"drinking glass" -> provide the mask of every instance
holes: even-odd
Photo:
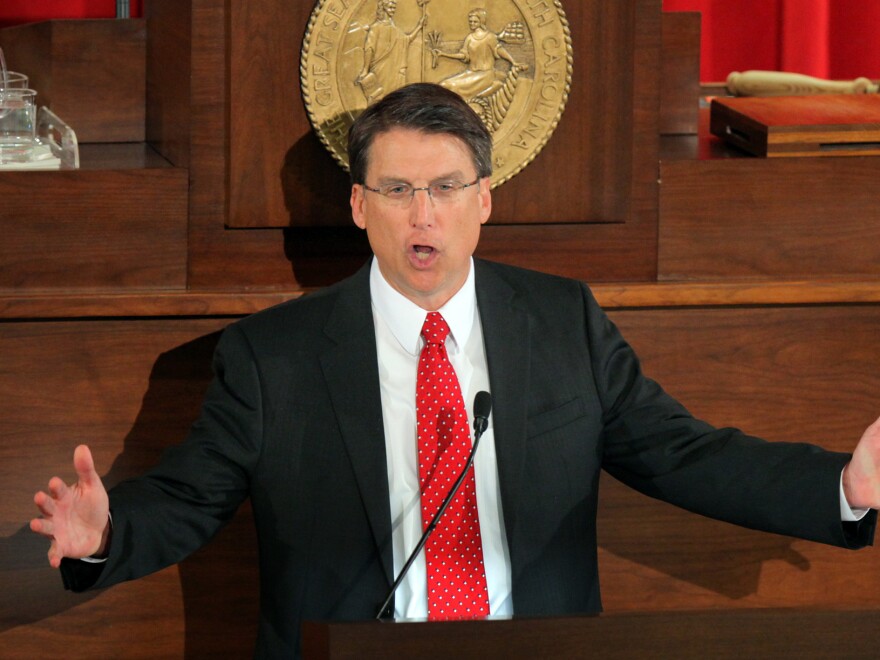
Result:
[[[2,71],[0,71],[0,90],[5,89],[27,89],[29,86],[29,78],[25,74],[13,71],[5,71],[5,78]]]
[[[36,121],[35,91],[31,89],[11,89],[5,88],[0,90],[0,163],[19,163],[28,161],[34,146]]]

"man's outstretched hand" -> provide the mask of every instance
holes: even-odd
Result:
[[[63,557],[80,558],[104,554],[107,549],[110,529],[108,496],[101,480],[95,469],[91,453],[87,445],[79,445],[74,452],[74,465],[78,478],[76,484],[68,485],[60,478],[54,477],[48,482],[48,494],[42,491],[36,493],[34,501],[43,516],[30,521],[31,530],[49,538],[52,542],[47,556],[51,567],[58,568]]]
[[[844,493],[850,506],[859,509],[880,509],[880,418],[865,431],[854,452],[851,461],[844,469],[843,478]]]

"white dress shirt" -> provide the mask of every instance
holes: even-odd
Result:
[[[424,341],[420,334],[427,313],[390,286],[382,275],[374,258],[372,263],[370,284],[373,316],[376,334],[390,496],[394,571],[396,577],[421,537],[422,527],[417,460],[416,385],[417,366]],[[488,590],[490,615],[513,615],[511,592],[511,569],[502,514],[492,420],[490,415],[488,428],[483,434],[474,462],[476,494]],[[451,329],[446,342],[447,353],[459,380],[469,419],[473,421],[473,402],[477,391],[490,391],[488,370],[481,324],[477,311],[473,262],[463,287],[439,310]],[[395,619],[427,618],[427,575],[423,549],[413,564],[395,595]]]

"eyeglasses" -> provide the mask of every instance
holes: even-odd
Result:
[[[425,190],[433,202],[442,204],[454,202],[458,199],[462,191],[479,183],[480,176],[472,182],[464,183],[454,180],[443,180],[432,183],[425,187],[415,187],[407,183],[389,183],[376,188],[369,187],[365,184],[361,184],[365,190],[382,195],[390,203],[396,206],[405,207],[410,206],[416,191]]]

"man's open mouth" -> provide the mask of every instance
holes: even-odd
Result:
[[[435,250],[433,247],[424,245],[414,245],[413,249],[417,258],[421,260],[426,260],[433,254]]]

